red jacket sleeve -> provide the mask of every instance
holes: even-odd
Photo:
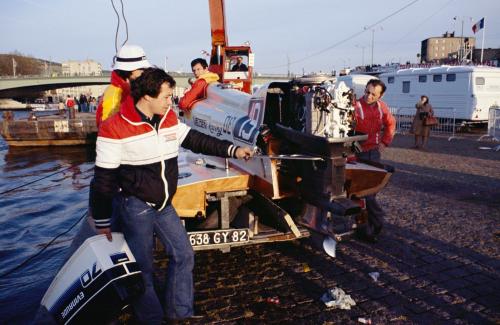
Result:
[[[387,106],[384,104],[382,104],[383,118],[384,132],[381,143],[382,142],[387,146],[391,143],[395,134],[396,126],[396,121],[394,117],[391,113]]]
[[[206,98],[206,90],[208,83],[204,79],[200,78],[195,81],[190,90],[186,92],[179,102],[179,108],[185,111],[189,111],[196,102],[202,99]]]

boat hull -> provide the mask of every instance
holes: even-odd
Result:
[[[78,114],[75,119],[68,119],[63,116],[55,115],[39,117],[35,120],[15,120],[13,119],[1,121],[0,133],[9,146],[17,147],[30,146],[60,146],[83,145],[91,144],[95,143],[97,136],[97,129],[94,114]]]

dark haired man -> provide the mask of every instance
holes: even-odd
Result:
[[[197,58],[192,61],[191,64],[192,71],[196,79],[196,81],[192,84],[191,89],[186,92],[179,102],[179,108],[185,111],[190,111],[195,103],[200,100],[206,98],[206,90],[209,84],[219,81],[219,76],[216,74],[208,70],[208,65],[205,59]]]
[[[372,161],[379,163],[381,158],[381,152],[391,143],[395,133],[395,128],[396,122],[385,103],[381,99],[386,89],[385,83],[377,79],[372,79],[367,82],[364,95],[355,105],[355,116],[356,126],[355,131],[363,133],[368,135],[368,139],[361,144],[362,152],[355,154],[358,158],[363,160]],[[368,212],[368,223],[366,227],[362,227],[358,230],[358,234],[361,238],[372,242],[376,242],[377,236],[381,231],[383,226],[384,212],[376,200],[375,195],[366,197],[366,205]]]
[[[147,59],[144,51],[140,46],[128,44],[125,44],[117,53],[115,57],[114,69],[111,75],[110,85],[106,89],[98,106],[96,113],[96,121],[98,128],[102,122],[114,114],[119,111],[119,107],[124,100],[130,93],[130,82],[140,76],[143,69],[148,68],[152,66]]]
[[[243,63],[243,58],[240,56],[238,56],[236,60],[237,60],[236,64],[232,67],[231,71],[248,71],[248,67]]]
[[[190,129],[187,125],[180,122],[171,107],[174,79],[162,70],[157,68],[148,68],[131,84],[131,97],[127,98],[120,108],[120,114],[116,114],[104,122],[100,127],[96,147],[97,152],[92,210],[98,232],[112,239],[110,230],[113,198],[121,187],[117,206],[125,239],[140,266],[145,283],[145,293],[133,303],[139,322],[146,324],[161,324],[163,317],[162,308],[153,286],[153,231],[162,242],[169,257],[165,303],[166,317],[170,319],[183,319],[193,316],[193,286],[192,271],[194,263],[193,251],[184,228],[171,202],[177,188],[178,165],[177,160],[179,146],[185,147],[195,152],[224,157],[241,158],[249,158],[252,154],[251,149],[238,147],[225,140],[220,140]]]

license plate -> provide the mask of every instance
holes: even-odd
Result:
[[[238,229],[236,230],[217,230],[213,231],[193,232],[188,233],[188,235],[190,242],[193,247],[202,246],[223,244],[245,242],[249,241],[249,229]]]

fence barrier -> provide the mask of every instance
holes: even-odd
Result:
[[[494,141],[499,142],[500,140],[500,106],[496,105],[497,106],[492,106],[489,108],[487,134],[482,136],[477,141],[481,141],[485,138],[490,138]],[[499,151],[500,149],[500,145],[499,145],[492,149],[496,150],[494,151]]]
[[[458,138],[456,135],[456,131],[460,126],[460,124],[457,125],[455,116],[456,116],[455,109],[450,107],[433,107],[435,117],[437,117],[439,124],[435,126],[431,127],[431,135],[434,134],[449,135],[448,141]],[[405,134],[410,134],[412,125],[416,112],[416,107],[389,107],[392,114],[396,119],[396,133]]]

